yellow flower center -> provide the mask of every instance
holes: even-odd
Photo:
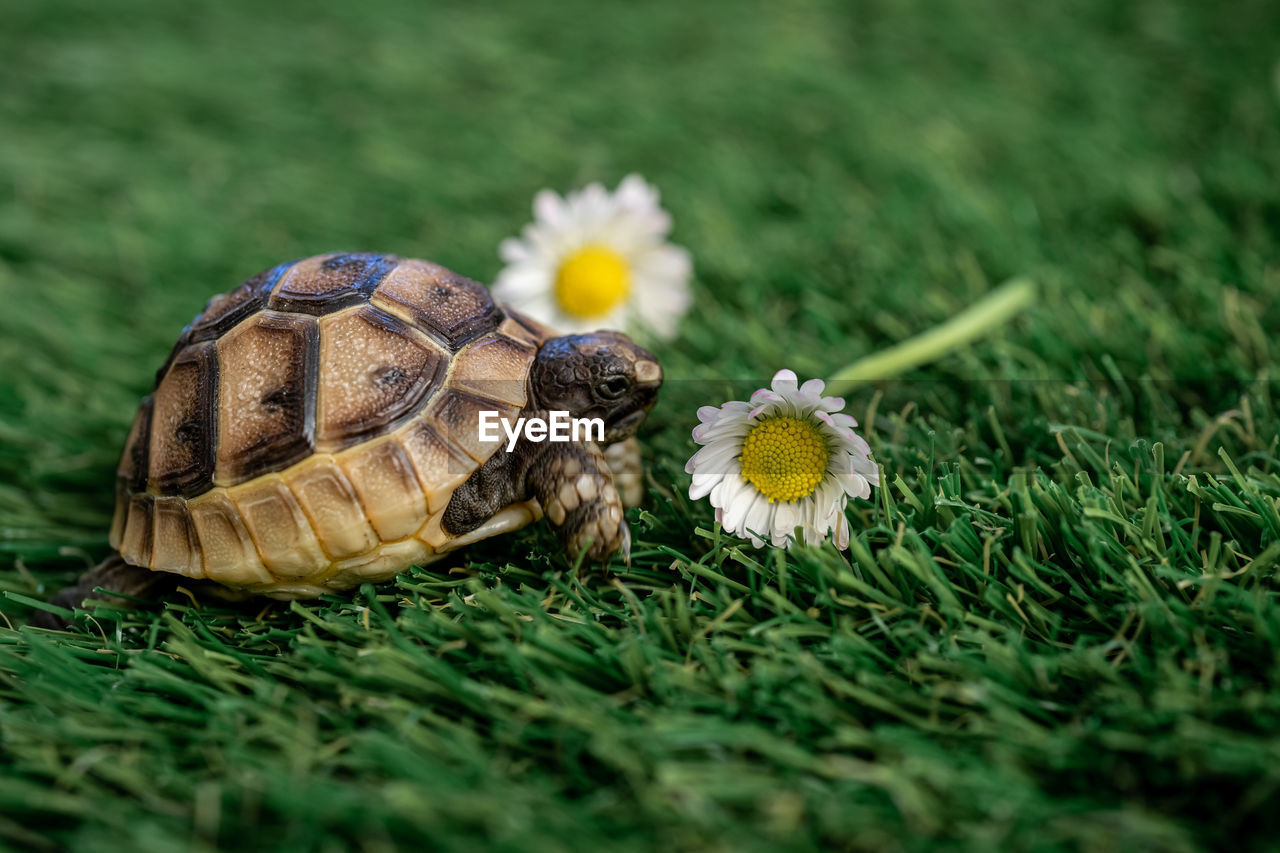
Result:
[[[555,297],[561,309],[572,316],[585,319],[606,315],[626,299],[630,289],[630,271],[625,261],[617,252],[602,246],[585,246],[567,257],[558,270],[555,282]]]
[[[745,439],[741,456],[743,479],[752,485],[771,502],[791,502],[811,495],[821,482],[826,472],[829,456],[826,441],[816,424],[789,416],[778,416],[762,420],[750,430]]]

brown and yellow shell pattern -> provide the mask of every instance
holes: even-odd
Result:
[[[440,528],[452,491],[501,446],[477,440],[478,411],[492,410],[512,419],[526,403],[528,374],[539,345],[555,332],[494,303],[484,287],[435,264],[388,255],[338,254],[310,258],[267,270],[212,301],[184,332],[139,409],[118,468],[117,503],[109,541],[129,563],[276,597],[304,597],[388,578],[412,563],[424,563],[459,546],[526,524],[541,515],[534,501],[505,508],[479,529],[455,538]]]

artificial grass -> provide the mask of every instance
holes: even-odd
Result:
[[[105,551],[113,468],[135,405],[177,333],[209,296],[280,260],[332,250],[378,250],[427,257],[484,280],[497,272],[496,244],[525,223],[533,191],[642,172],[658,185],[697,264],[696,305],[677,340],[658,350],[670,379],[645,431],[651,494],[633,520],[633,566],[572,570],[541,527],[489,542],[386,585],[316,602],[234,609],[180,600],[152,613],[100,609],[74,634],[26,629],[22,598],[0,599],[0,712],[0,839],[21,850],[213,847],[517,849],[1125,849],[1266,848],[1277,829],[1280,499],[1269,331],[1278,326],[1280,122],[1269,4],[1027,4],[982,0],[922,3],[444,5],[53,3],[0,8],[0,172],[9,191],[0,218],[0,586],[41,600]],[[715,532],[710,506],[685,497],[696,406],[735,398],[782,366],[820,377],[941,321],[1013,275],[1038,281],[1040,302],[1000,334],[902,379],[851,394],[888,486],[852,508],[852,549],[754,550]]]

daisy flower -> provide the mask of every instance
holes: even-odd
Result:
[[[666,241],[672,219],[659,205],[659,192],[636,174],[625,177],[613,194],[596,182],[563,198],[549,189],[538,192],[533,205],[535,221],[524,229],[521,238],[508,238],[500,245],[500,254],[506,265],[491,288],[495,299],[510,303],[513,307],[566,332],[585,332],[607,327],[646,330],[662,338],[673,337],[680,318],[692,302],[687,286],[692,267],[689,252]]]
[[[845,405],[843,398],[822,396],[824,382],[814,378],[798,386],[795,372],[781,369],[773,376],[771,388],[755,391],[749,402],[733,401],[698,409],[699,425],[693,431],[693,440],[702,446],[687,463],[685,472],[693,474],[689,494],[695,500],[709,495],[718,520],[727,531],[749,539],[758,548],[767,540],[775,546],[791,546],[796,528],[801,527],[805,542],[817,545],[831,533],[838,548],[847,549],[850,531],[844,512],[849,497],[870,498],[872,482],[878,483],[879,472],[866,441],[853,432],[854,418],[841,412]]]

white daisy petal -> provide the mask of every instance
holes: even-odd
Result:
[[[842,511],[838,517],[834,533],[834,543],[839,550],[846,550],[849,546],[850,532],[847,520]]]
[[[692,297],[682,279],[660,279],[648,274],[638,274],[633,280],[632,297],[626,309],[627,318],[624,322],[627,328],[635,331],[651,333],[659,338],[668,339],[675,336],[679,321],[692,305]]]
[[[770,504],[766,498],[759,494],[751,506],[744,520],[745,529],[750,533],[761,535],[770,535],[772,526],[771,521],[774,505]]]
[[[800,523],[800,513],[794,502],[779,504],[775,513],[773,526],[775,543],[780,537],[784,542],[786,537],[794,532],[794,528]]]
[[[522,263],[531,257],[532,251],[525,243],[515,238],[507,238],[501,241],[499,248],[499,254],[503,261],[509,264]]]
[[[508,267],[494,284],[492,290],[495,301],[514,302],[523,298],[544,297],[548,291],[545,274],[542,270],[521,265]]]
[[[641,176],[635,173],[631,173],[624,177],[619,186],[617,193],[617,197],[620,203],[637,210],[658,209],[659,194],[656,188],[647,184]]]
[[[768,403],[780,403],[785,401],[784,396],[769,389],[759,389],[752,394],[750,400],[751,404]]]
[[[695,475],[692,479],[692,483],[689,490],[689,495],[691,499],[696,500],[700,499],[711,493],[721,480],[723,476],[713,475]]]
[[[564,200],[554,191],[544,189],[536,194],[533,203],[533,211],[536,219],[554,228],[564,222],[568,214],[567,207]]]
[[[717,407],[711,406],[701,406],[697,411],[697,415],[702,423],[713,423],[721,410]]]
[[[844,398],[840,397],[829,396],[820,398],[820,406],[824,411],[832,413],[837,412],[844,408],[845,402]],[[843,417],[848,417],[850,421],[854,420],[848,416]],[[855,420],[854,425],[857,425]]]
[[[758,492],[750,490],[742,497],[733,501],[725,507],[725,516],[723,521],[725,528],[740,533],[738,534],[749,532],[744,524],[748,514],[757,501],[765,501],[764,497]]]
[[[840,403],[836,410],[823,410],[836,426],[840,428],[851,429],[858,425],[856,420],[851,416],[839,412],[838,409],[843,407],[844,403],[843,399],[839,398],[824,398],[824,401],[831,400],[835,400]]]
[[[743,491],[746,487],[740,478],[738,471],[727,472],[713,490],[711,494],[713,505],[726,506],[733,501],[739,492]]]
[[[635,254],[633,261],[637,273],[659,280],[686,280],[692,272],[692,261],[690,253],[684,248],[663,243],[656,246],[647,245]]]
[[[774,392],[780,395],[787,395],[791,397],[795,396],[797,392],[797,376],[794,371],[787,369],[778,370],[774,376],[771,383],[771,387]]]

